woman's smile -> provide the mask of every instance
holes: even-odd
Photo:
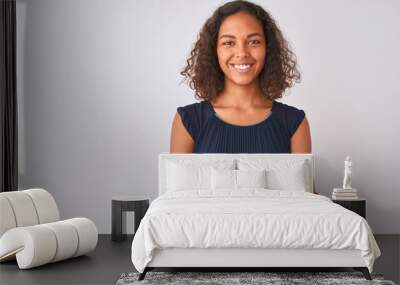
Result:
[[[241,74],[246,73],[248,73],[252,68],[253,64],[229,64],[229,66],[233,68],[236,71]]]
[[[220,66],[225,78],[225,88],[232,84],[238,86],[248,86],[252,85],[259,86],[258,78],[265,64],[266,50],[266,43],[263,28],[260,21],[251,14],[244,12],[239,12],[225,18],[220,27],[217,39],[217,55]]]

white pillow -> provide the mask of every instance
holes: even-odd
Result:
[[[237,180],[237,188],[267,188],[267,177],[265,168],[260,170],[236,170]]]
[[[241,170],[267,169],[267,189],[280,190],[307,191],[311,191],[311,171],[308,160],[283,160],[261,159],[238,159],[238,168]]]
[[[306,167],[305,163],[294,166],[293,168],[283,169],[272,169],[267,172],[267,176],[268,186],[269,189],[278,190],[286,190],[301,191],[306,192],[308,188],[308,183]]]
[[[180,191],[198,189],[211,189],[211,168],[213,167],[217,169],[234,169],[235,165],[235,160],[219,160],[215,161],[207,160],[200,161],[184,160],[177,160],[175,161],[168,161],[166,166],[167,168],[167,180],[166,178],[167,186],[167,191]]]
[[[213,167],[211,169],[211,188],[212,190],[223,189],[236,189],[236,170],[230,169],[217,169]]]
[[[237,170],[223,169],[219,169],[211,168],[211,190],[225,189],[238,190],[242,188],[266,188],[267,184],[266,178],[266,173],[265,169],[259,170]]]

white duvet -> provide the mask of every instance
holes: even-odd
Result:
[[[135,235],[132,245],[132,261],[136,269],[141,273],[152,258],[155,248],[161,249],[173,247],[184,248],[273,248],[358,249],[370,272],[372,272],[374,260],[380,256],[380,251],[369,226],[365,219],[354,213],[334,203],[327,197],[306,192],[253,189],[242,189],[238,191],[221,191],[215,192],[202,190],[189,190],[165,193],[152,202]]]

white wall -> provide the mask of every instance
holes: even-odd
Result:
[[[176,107],[195,102],[192,91],[182,83],[179,73],[203,23],[221,1],[148,0],[144,1],[122,0],[115,1],[97,0],[17,0],[18,40],[18,87],[20,152],[19,163],[20,188],[41,187],[47,189],[55,196],[63,217],[85,216],[94,220],[102,234],[111,231],[111,196],[119,194],[147,194],[153,199],[157,194],[157,159],[159,152],[169,152],[170,127]],[[282,101],[305,110],[311,126],[314,153],[317,158],[316,188],[319,192],[329,196],[333,187],[340,186],[343,178],[343,162],[347,154],[353,157],[353,184],[367,200],[368,220],[375,233],[400,233],[400,177],[397,164],[400,157],[399,113],[400,75],[398,64],[400,60],[400,2],[394,0],[378,1],[316,1],[272,0],[257,2],[270,11],[281,27],[297,55],[304,79]]]

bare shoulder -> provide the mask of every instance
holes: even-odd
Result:
[[[291,139],[291,153],[312,153],[312,149],[311,134],[310,130],[309,123],[306,117],[304,117],[304,118],[300,124],[296,131],[293,135]]]
[[[192,153],[194,149],[194,140],[186,129],[178,112],[176,112],[173,119],[171,131],[170,142],[170,153]]]

